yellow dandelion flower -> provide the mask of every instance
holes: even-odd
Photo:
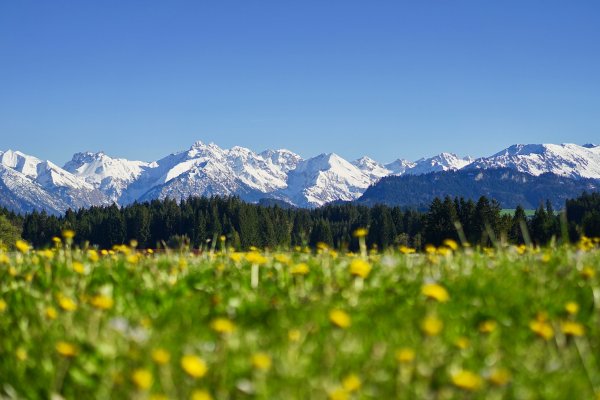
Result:
[[[351,324],[351,319],[349,315],[345,312],[343,310],[335,309],[336,310],[332,310],[329,314],[329,318],[332,323],[338,327],[344,329],[348,328]]]
[[[5,254],[1,252],[0,253],[0,264],[8,264],[10,261],[9,257]]]
[[[431,254],[435,254],[436,252],[436,247],[430,244],[427,244],[425,247],[425,249],[426,253]]]
[[[350,393],[357,391],[361,388],[362,384],[362,382],[359,376],[355,374],[351,374],[347,376],[342,380],[342,385],[343,389]]]
[[[276,254],[274,257],[276,261],[282,264],[287,265],[291,262],[291,258],[288,255],[284,254]]]
[[[328,393],[328,396],[329,400],[347,400],[350,398],[350,394],[343,388],[339,387],[341,388],[336,388]]]
[[[436,336],[440,334],[444,326],[443,322],[438,317],[434,316],[426,316],[421,323],[421,328],[424,333],[428,336]]]
[[[436,300],[443,303],[449,301],[449,295],[446,289],[442,286],[436,283],[430,283],[423,285],[420,292],[428,298]]]
[[[268,260],[262,255],[256,251],[252,251],[252,252],[247,253],[245,257],[248,262],[252,264],[262,265],[267,263]]]
[[[588,266],[587,266],[582,269],[581,274],[585,279],[590,279],[594,277],[595,275],[595,270]]]
[[[261,370],[266,371],[270,369],[272,365],[272,361],[271,357],[267,354],[263,352],[259,352],[252,355],[251,361],[254,368]]]
[[[456,251],[458,248],[459,247],[457,242],[451,239],[445,239],[443,242],[444,245],[451,249],[451,250]]]
[[[58,298],[58,303],[60,307],[61,308],[66,311],[75,311],[77,308],[77,304],[72,299],[68,297],[63,295],[59,295]]]
[[[585,329],[583,325],[579,323],[570,321],[566,321],[561,324],[561,330],[565,335],[570,336],[583,336],[585,333]]]
[[[58,314],[55,308],[50,306],[45,309],[45,314],[47,318],[52,320],[56,319]]]
[[[462,370],[452,375],[452,383],[457,387],[464,390],[471,391],[475,391],[481,388],[482,384],[482,380],[480,376],[473,372],[466,370]]]
[[[455,342],[455,346],[462,350],[464,350],[469,347],[470,343],[470,340],[467,338],[463,336],[464,337],[459,337]]]
[[[224,318],[217,318],[212,321],[210,325],[212,329],[216,332],[225,334],[233,332],[235,330],[235,326],[233,322],[231,320]]]
[[[403,245],[399,247],[399,251],[403,254],[412,254],[416,252],[416,249],[412,248]]]
[[[565,309],[569,314],[573,315],[577,314],[579,310],[579,306],[576,302],[572,301],[571,301],[567,303],[566,302]]]
[[[30,245],[25,241],[21,240],[17,240],[15,244],[16,249],[22,253],[25,253],[29,251],[30,247]]]
[[[295,342],[299,341],[301,337],[301,333],[300,330],[296,329],[290,329],[288,333],[288,339],[293,342]]]
[[[80,274],[84,274],[85,272],[85,268],[83,264],[81,262],[75,261],[74,263],[73,261],[72,267],[74,271]]]
[[[295,265],[290,269],[290,273],[293,275],[305,275],[309,273],[309,268],[307,264],[305,263],[300,263]]]
[[[137,369],[133,371],[131,378],[132,382],[141,390],[146,390],[151,387],[153,382],[153,378],[152,374],[149,370],[143,369]]]
[[[164,365],[168,363],[170,360],[170,353],[164,349],[160,348],[159,348],[152,351],[152,358],[154,362],[160,365]]]
[[[209,392],[205,390],[194,390],[191,396],[191,400],[213,400],[213,398]]]
[[[113,299],[111,297],[104,295],[97,295],[93,297],[92,297],[90,301],[90,304],[94,307],[101,310],[107,310],[112,308],[114,303]]]
[[[396,360],[400,363],[406,364],[411,363],[414,361],[416,354],[414,350],[410,348],[400,348],[402,349],[398,349],[395,353],[395,356]]]
[[[5,311],[7,307],[7,302],[2,299],[0,299],[0,312],[4,312]]]
[[[75,232],[72,230],[64,230],[62,233],[63,238],[68,239],[66,240],[73,239],[75,235]]]
[[[532,321],[531,321],[529,325],[531,330],[537,335],[545,340],[551,340],[554,336],[554,330],[550,324],[544,320],[537,319]]]
[[[371,265],[367,260],[356,258],[351,261],[350,266],[350,273],[355,276],[362,277],[360,278],[366,279],[370,273],[372,269]]]
[[[62,241],[59,237],[54,236],[53,238],[52,236],[52,241],[55,245],[56,246],[60,245]]]
[[[208,368],[204,360],[197,356],[193,355],[186,355],[181,358],[181,366],[184,371],[190,376],[194,378],[201,378],[208,372]]]
[[[67,357],[74,357],[78,352],[78,350],[76,346],[67,342],[62,341],[58,341],[60,342],[57,342],[55,348],[58,353],[62,356]]]
[[[234,261],[232,262],[238,263],[243,257],[243,253],[238,252],[234,252],[229,255],[230,260]]]
[[[497,326],[497,322],[493,320],[485,320],[479,324],[479,331],[482,333],[488,334],[493,332],[496,330]]]
[[[358,228],[353,232],[353,236],[357,238],[361,238],[367,236],[368,232],[369,231],[365,228]]]
[[[510,382],[510,381],[512,377],[510,371],[504,368],[498,368],[493,370],[492,371],[488,379],[490,383],[496,386],[503,386]]]

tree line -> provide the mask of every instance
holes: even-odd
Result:
[[[53,244],[51,239],[67,228],[76,232],[75,243],[82,246],[86,244],[106,248],[136,240],[139,248],[149,248],[189,246],[196,248],[211,246],[224,236],[228,246],[238,249],[248,249],[252,246],[275,249],[302,246],[316,247],[319,242],[340,249],[356,250],[358,244],[352,233],[359,228],[368,227],[367,246],[381,249],[403,245],[420,249],[427,244],[440,245],[446,238],[473,245],[489,246],[501,241],[515,244],[528,243],[544,245],[554,239],[576,241],[582,236],[600,237],[600,193],[585,194],[568,202],[562,212],[556,212],[550,203],[540,205],[533,215],[528,217],[521,206],[512,213],[502,212],[499,202],[483,196],[476,201],[448,197],[434,199],[426,212],[382,205],[369,207],[352,203],[331,204],[315,209],[282,208],[276,205],[266,206],[246,203],[236,197],[191,198],[178,202],[171,199],[157,200],[120,207],[116,205],[89,208],[76,211],[69,210],[59,217],[38,211],[21,216],[0,208],[0,242],[14,244],[14,238],[19,236],[39,249]]]

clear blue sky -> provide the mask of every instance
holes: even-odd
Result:
[[[600,1],[507,0],[341,1],[326,0],[158,1],[6,0],[0,2],[0,149],[14,148],[62,164],[77,150],[103,150],[112,155],[149,160],[189,147],[195,140],[212,141],[223,147],[241,145],[257,150],[286,147],[306,157],[333,151],[349,159],[366,154],[386,163],[400,157],[412,159],[445,151],[481,156],[515,143],[600,141]]]

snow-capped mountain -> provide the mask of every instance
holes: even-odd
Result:
[[[288,188],[280,192],[281,198],[288,198],[294,205],[312,207],[338,200],[353,200],[359,197],[374,180],[367,174],[354,165],[335,154],[323,154],[299,163],[297,167],[288,174]]]
[[[588,144],[582,146],[574,144],[530,144],[526,145],[518,144],[509,147],[489,157],[475,160],[468,168],[509,168],[537,176],[548,172],[567,177],[600,179],[600,146]]]
[[[488,169],[507,168],[537,176],[547,172],[574,179],[585,178],[600,179],[600,146],[590,144],[582,145],[569,144],[515,145],[491,156],[475,159],[444,153],[415,161],[400,159],[384,165],[366,156],[350,162],[335,154],[323,154],[304,160],[298,155],[288,150],[266,150],[260,153],[238,146],[228,149],[198,141],[186,150],[174,153],[154,162],[134,161],[111,157],[102,152],[77,153],[62,169],[49,161],[44,161],[17,151],[0,152],[0,205],[21,212],[44,209],[53,213],[95,205],[116,203],[124,205],[137,201],[168,198],[184,199],[190,196],[238,196],[246,201],[255,202],[265,199],[280,200],[300,207],[313,207],[337,200],[351,201],[357,198],[371,185],[388,175],[413,175],[476,168]]]
[[[80,178],[102,192],[112,201],[117,202],[125,189],[133,182],[147,169],[155,167],[155,164],[141,161],[132,161],[120,158],[113,158],[102,152],[95,153],[91,152],[84,152],[82,153],[76,153],[71,160],[64,165],[63,169]]]
[[[29,187],[36,194],[40,188],[56,200],[55,204],[58,208],[51,211],[64,211],[69,208],[76,209],[93,205],[100,205],[110,203],[105,195],[88,183],[49,161],[44,161],[18,151],[7,150],[6,152],[0,152],[0,164],[4,167],[18,173],[21,190],[13,193],[19,192],[26,198],[25,193]],[[5,182],[8,187],[12,187],[10,183]],[[32,184],[26,184],[25,179]],[[4,176],[15,176],[12,174]]]

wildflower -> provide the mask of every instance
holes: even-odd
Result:
[[[59,295],[58,297],[58,301],[59,305],[63,310],[68,311],[74,311],[77,309],[77,305],[72,299],[68,297],[63,295]]]
[[[75,261],[74,263],[73,261],[72,267],[74,271],[80,274],[84,274],[85,273],[85,269],[83,264],[80,262]]]
[[[299,341],[301,337],[301,332],[297,329],[291,329],[288,333],[288,338],[290,341],[295,342]]]
[[[566,302],[565,309],[569,314],[573,315],[577,314],[579,310],[579,306],[576,302],[572,301],[571,301],[567,303]]]
[[[266,371],[270,369],[272,365],[272,361],[271,357],[267,354],[263,352],[258,352],[260,353],[255,353],[252,357],[251,361],[254,368],[261,370]]]
[[[207,373],[208,369],[206,364],[204,360],[194,355],[186,355],[181,358],[181,366],[184,371],[190,376],[194,378],[201,378]]]
[[[585,333],[585,328],[579,323],[570,321],[566,321],[561,324],[561,330],[565,335],[572,336],[583,336]]]
[[[430,244],[427,244],[425,247],[425,249],[426,253],[431,254],[435,254],[436,252],[436,247]]]
[[[192,391],[191,400],[211,400],[213,399],[209,392],[205,390],[195,390],[193,392]]]
[[[284,254],[278,254],[274,257],[277,262],[278,262],[285,265],[289,264],[291,261],[290,257],[288,255]]]
[[[56,344],[55,348],[58,353],[63,356],[68,358],[73,357],[76,355],[78,351],[76,346],[67,342],[61,341],[60,341]]]
[[[114,302],[112,298],[108,296],[102,295],[97,295],[93,297],[92,297],[90,301],[90,304],[96,308],[103,310],[107,310],[113,307]]]
[[[246,259],[249,263],[253,264],[260,265],[266,264],[267,260],[266,258],[259,253],[255,251],[253,251],[246,254]]]
[[[330,321],[335,325],[340,328],[344,329],[348,328],[351,324],[351,319],[349,315],[345,312],[343,310],[335,309],[336,310],[332,310],[329,314]]]
[[[47,318],[53,320],[57,318],[57,312],[55,308],[50,306],[46,308],[45,313],[45,314]]]
[[[20,253],[25,253],[29,251],[30,247],[28,243],[22,240],[17,240],[15,244],[16,247],[18,251],[22,252]]]
[[[0,252],[0,264],[8,264],[10,261],[9,257],[7,255]]]
[[[479,332],[487,334],[491,333],[496,330],[497,326],[497,322],[493,320],[486,320],[482,322],[481,322],[479,326]]]
[[[458,245],[457,242],[451,239],[445,239],[443,242],[443,244],[452,250],[455,251],[458,249]]]
[[[490,374],[489,378],[488,378],[490,382],[491,383],[496,386],[503,386],[507,384],[511,379],[511,372],[504,368],[498,368],[493,370]]]
[[[590,279],[594,277],[595,275],[595,270],[588,266],[587,266],[582,269],[581,274],[585,279]]]
[[[305,275],[309,273],[309,268],[307,264],[305,263],[300,263],[295,265],[290,269],[290,273],[293,275]]]
[[[343,388],[337,388],[330,392],[329,392],[328,396],[329,400],[348,400],[350,397],[349,393]]]
[[[415,355],[416,355],[414,350],[410,348],[402,348],[400,349],[399,349],[395,352],[395,356],[396,360],[400,363],[406,364],[410,363],[415,359]]]
[[[367,278],[372,268],[370,263],[362,259],[357,258],[353,259],[350,265],[350,271],[352,275],[360,277],[364,279]]]
[[[482,380],[479,375],[467,370],[462,370],[452,375],[452,383],[457,387],[464,390],[471,391],[475,391],[479,389],[482,385]]]
[[[416,252],[416,249],[412,248],[403,245],[399,247],[399,251],[403,254],[412,254]]]
[[[60,238],[55,236],[53,237],[52,238],[52,242],[56,245],[54,246],[59,246],[61,243],[62,242]]]
[[[230,254],[229,257],[233,262],[237,263],[242,259],[243,255],[243,253],[238,252],[234,252]]]
[[[151,372],[145,369],[136,369],[132,374],[131,378],[133,382],[139,389],[144,390],[149,389],[152,385],[153,381],[153,377]]]
[[[359,390],[362,385],[362,381],[361,381],[360,377],[355,374],[350,374],[343,379],[342,384],[343,389],[350,393]]]
[[[367,236],[368,232],[369,231],[365,228],[358,228],[353,232],[353,236],[357,238],[361,238]]]
[[[537,335],[542,338],[546,340],[553,338],[554,334],[554,330],[549,323],[542,319],[538,318],[538,319],[531,321],[529,325],[531,330]]]
[[[72,230],[64,230],[62,233],[63,238],[64,238],[67,240],[73,239],[75,235],[75,232]]]
[[[423,285],[421,289],[421,293],[427,297],[438,301],[442,303],[449,301],[449,295],[446,289],[442,286],[438,284],[434,283],[429,283],[424,285]]]
[[[212,321],[210,325],[212,329],[218,333],[220,333],[224,334],[233,332],[235,330],[235,326],[231,320],[224,318],[217,318]]]
[[[169,352],[161,348],[159,348],[152,351],[152,358],[154,362],[160,365],[164,365],[168,363],[170,360],[170,356]]]
[[[443,329],[444,324],[440,319],[435,316],[428,316],[421,322],[421,328],[424,333],[428,336],[436,336],[440,334]]]
[[[462,350],[463,350],[469,347],[470,343],[469,339],[463,336],[461,337],[459,337],[455,342],[455,346]]]
[[[4,312],[5,311],[7,307],[7,303],[2,299],[0,299],[0,312]]]

